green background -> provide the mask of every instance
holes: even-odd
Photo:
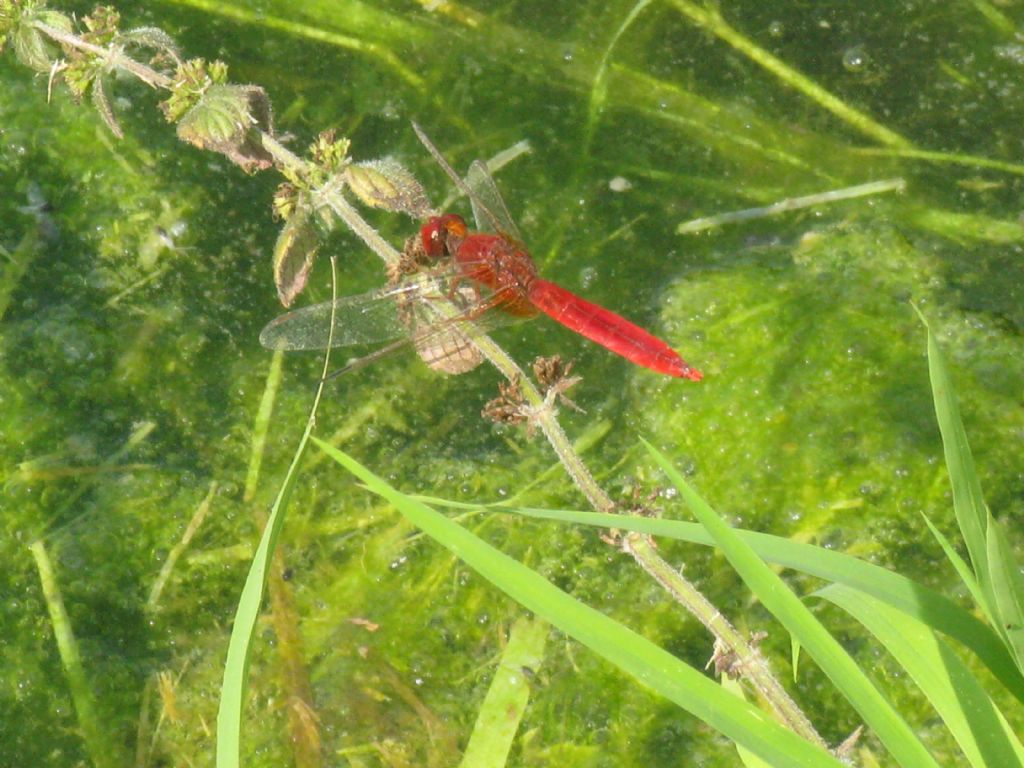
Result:
[[[525,365],[538,353],[572,357],[583,380],[570,394],[585,413],[564,412],[563,423],[606,490],[628,503],[663,483],[635,441],[643,434],[685,468],[697,489],[736,525],[798,538],[863,556],[942,589],[955,581],[923,524],[922,513],[954,533],[915,302],[928,317],[949,356],[988,503],[1020,539],[1024,281],[1021,212],[1024,101],[1018,3],[996,8],[980,2],[723,3],[719,10],[732,27],[902,139],[889,140],[842,120],[685,15],[680,4],[526,2],[426,8],[412,3],[155,3],[119,5],[125,27],[155,25],[173,35],[187,56],[225,59],[233,81],[263,85],[274,103],[278,130],[298,152],[329,126],[350,137],[356,159],[397,156],[441,202],[448,184],[410,131],[414,118],[459,168],[526,138],[534,151],[501,172],[498,182],[544,275],[656,331],[706,374],[700,385],[645,372],[541,318],[496,332],[496,339]],[[212,729],[229,622],[259,528],[301,432],[322,362],[317,354],[289,356],[257,492],[244,498],[253,424],[271,357],[257,342],[259,329],[279,312],[271,276],[273,172],[248,177],[222,157],[179,144],[147,88],[120,78],[110,89],[127,138],[117,142],[93,113],[25,69],[7,51],[0,66],[0,539],[0,764],[66,766],[86,761],[28,544],[45,538],[109,737],[134,753],[141,719],[151,724],[140,758],[148,765],[212,765]],[[303,473],[282,541],[328,765],[452,765],[469,734],[506,630],[520,611],[315,454]],[[402,489],[471,502],[503,500],[570,508],[584,504],[540,437],[480,420],[499,378],[487,365],[458,378],[432,373],[407,351],[330,384],[316,430]],[[516,765],[735,765],[732,749],[711,732],[560,637],[551,638],[512,762]],[[499,515],[469,519],[477,532],[581,598],[699,667],[711,653],[710,637],[628,561],[587,531]],[[289,760],[285,724],[288,684],[268,622],[254,660],[247,738],[251,766]],[[786,678],[788,644],[711,552],[667,543],[662,550],[738,625],[770,631],[766,645]],[[687,220],[896,176],[906,180],[906,192],[820,206],[686,236],[675,232]],[[792,687],[827,740],[838,743],[859,723],[810,665]],[[340,293],[360,293],[384,282],[379,261],[351,235],[335,233],[321,252],[339,256]],[[210,511],[153,610],[145,604],[161,564],[212,487]],[[885,659],[830,612],[827,617],[884,687],[890,682]],[[177,717],[163,719],[150,681],[163,670],[177,680]],[[366,214],[398,246],[418,225],[397,214]],[[323,258],[301,303],[330,298],[330,273]],[[908,719],[926,735],[933,722],[925,703],[905,701]],[[688,516],[667,493],[652,503],[670,517]]]

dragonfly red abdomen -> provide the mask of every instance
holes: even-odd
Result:
[[[698,381],[702,379],[701,372],[691,367],[666,343],[617,314],[585,300],[565,289],[538,276],[535,264],[523,245],[504,233],[470,233],[463,219],[455,213],[431,218],[421,231],[424,248],[434,259],[449,255],[453,258],[462,277],[491,290],[494,294],[487,305],[513,315],[527,317],[542,311],[556,321],[634,363],[663,374]]]
[[[586,300],[555,284],[537,277],[531,284],[528,296],[532,304],[561,324],[634,363],[667,375],[698,381],[702,380],[702,373],[688,364],[666,343],[617,314]]]

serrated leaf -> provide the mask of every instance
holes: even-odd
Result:
[[[92,93],[92,102],[101,118],[115,136],[119,139],[123,138],[123,132],[118,122],[105,92],[104,80],[100,77],[96,77],[92,82],[91,95]]]
[[[262,146],[254,129],[258,127],[272,133],[272,124],[269,102],[264,91],[256,86],[222,85],[211,85],[196,104],[184,115],[178,124],[177,133],[181,139],[201,148],[219,152],[248,172],[265,169],[272,165],[272,157]]]
[[[56,11],[42,10],[36,13],[23,16],[11,35],[11,39],[17,60],[37,72],[49,72],[54,63],[59,57],[59,49],[48,37],[32,25],[37,20],[69,34],[73,28],[70,18]]]
[[[247,95],[229,86],[221,86],[213,85],[208,88],[199,101],[182,119],[179,125],[179,134],[188,133],[183,138],[203,148],[209,145],[236,142],[242,138],[254,121],[249,112]]]

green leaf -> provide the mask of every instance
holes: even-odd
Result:
[[[257,126],[271,133],[273,129],[269,101],[264,90],[256,86],[226,85],[209,85],[200,100],[179,120],[177,131],[179,138],[201,148],[221,153],[247,172],[269,168],[273,159],[257,140],[252,129]]]
[[[907,672],[935,708],[963,751],[971,765],[1005,768],[1024,765],[1024,748],[981,684],[952,649],[925,625],[865,594],[841,585],[832,585],[821,590],[816,594],[842,607],[874,634],[885,648]]]
[[[323,451],[358,478],[369,490],[390,502],[416,526],[445,547],[514,600],[603,657],[640,682],[683,708],[772,765],[794,768],[801,766],[840,766],[835,758],[767,718],[763,712],[723,691],[715,682],[636,633],[561,591],[537,573],[484,542],[454,522],[422,503],[396,490],[345,453],[313,437]]]
[[[808,654],[814,659],[840,692],[853,706],[901,766],[938,766],[913,731],[842,647],[827,631],[792,591],[686,482],[683,477],[659,451],[644,440],[649,452],[677,489],[687,505],[708,531],[732,566],[759,600],[799,641]]]
[[[543,659],[544,647],[550,628],[546,622],[523,617],[517,620],[513,625],[505,648],[495,670],[491,685],[482,705],[461,762],[460,768],[501,768],[507,764],[509,754],[529,700],[531,677],[537,672]]]
[[[988,541],[988,557],[991,569],[992,583],[999,631],[1003,633],[1017,661],[1018,668],[1024,668],[1024,579],[1021,575],[1021,567],[1016,561],[1002,526],[989,514],[987,527]]]
[[[985,602],[982,606],[989,618],[993,618],[993,600],[987,556],[986,527],[987,510],[960,415],[949,371],[943,354],[924,316],[918,312],[927,330],[927,343],[930,378],[938,423],[942,437],[947,468],[952,486],[954,509]]]

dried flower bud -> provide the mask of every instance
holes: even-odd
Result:
[[[485,418],[495,423],[504,424],[520,424],[528,420],[528,412],[520,385],[516,380],[511,382],[499,382],[499,395],[484,405],[481,415]]]
[[[546,393],[549,389],[568,376],[573,366],[573,362],[564,363],[559,355],[547,357],[537,357],[533,362],[532,367],[535,378],[542,393]]]
[[[174,77],[170,96],[159,104],[168,122],[177,122],[197,104],[207,89],[213,85],[227,83],[227,65],[220,61],[208,62],[200,57],[179,63]]]
[[[348,152],[351,142],[346,138],[337,139],[335,130],[331,129],[319,134],[316,140],[310,147],[310,154],[314,163],[325,171],[328,176],[335,173],[343,167],[348,158]]]

